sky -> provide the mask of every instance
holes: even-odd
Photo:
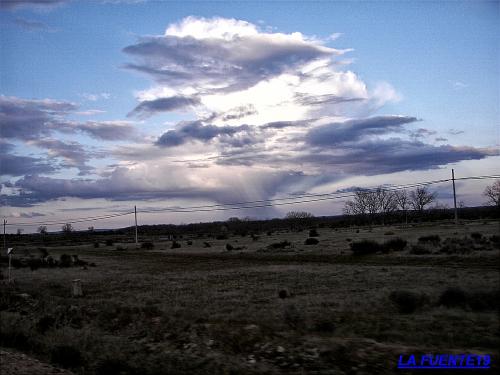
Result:
[[[232,217],[272,218],[284,216],[290,210],[305,210],[317,215],[333,215],[342,213],[342,200],[240,210],[179,213],[141,213],[167,207],[187,207],[282,198],[296,195],[352,191],[357,188],[449,178],[452,167],[458,177],[499,174],[500,157],[500,5],[499,1],[332,2],[299,1],[217,2],[114,0],[90,1],[48,0],[0,1],[0,159],[2,216],[8,220],[10,232],[15,232],[22,222],[35,224],[21,227],[27,232],[35,231],[40,222],[64,222],[76,218],[127,213],[137,206],[140,224],[179,223],[222,220]],[[484,204],[483,190],[490,181],[458,182],[458,200],[469,206]],[[76,223],[76,229],[132,226],[133,216],[120,216],[101,221]],[[435,186],[441,204],[452,205],[450,184]],[[59,225],[49,225],[49,230],[60,230]]]

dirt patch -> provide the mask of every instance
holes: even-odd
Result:
[[[21,353],[0,349],[0,366],[2,375],[51,375],[55,374],[62,375],[74,375],[74,373],[67,370],[61,369],[40,361],[27,355]]]

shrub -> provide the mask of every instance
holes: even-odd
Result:
[[[477,241],[481,240],[483,236],[482,235],[481,233],[477,232],[472,232],[470,235],[472,239],[475,239],[473,240]]]
[[[352,242],[352,239],[350,238],[346,238],[347,243],[348,242]]]
[[[315,245],[319,243],[319,240],[315,238],[311,237],[309,238],[307,238],[304,243],[306,245]]]
[[[44,316],[40,318],[36,324],[36,330],[42,334],[43,334],[50,328],[51,328],[55,325],[56,321],[54,317],[50,315],[44,315]]]
[[[384,248],[385,248],[389,251],[402,251],[407,245],[407,241],[398,237],[389,240],[384,243]]]
[[[181,244],[174,240],[172,243],[171,248],[172,249],[174,249],[181,248]]]
[[[224,240],[228,239],[228,238],[227,234],[220,234],[216,236],[216,239],[219,240]]]
[[[71,265],[71,256],[66,254],[62,254],[60,257],[59,264],[60,267],[70,267]]]
[[[392,231],[388,231],[383,234],[385,235],[392,235],[396,234]]]
[[[278,292],[278,294],[279,298],[283,299],[287,298],[291,296],[288,290],[287,289],[283,289]]]
[[[137,374],[137,371],[131,367],[127,364],[125,359],[111,358],[107,358],[98,362],[95,369],[95,375],[116,375],[133,374]]]
[[[100,245],[99,242],[94,242],[93,247],[95,248],[99,248]]]
[[[489,237],[489,239],[493,246],[500,249],[500,236],[498,235],[493,235]]]
[[[231,251],[235,248],[230,244],[228,242],[225,246],[225,247],[227,251]]]
[[[430,243],[434,245],[438,245],[440,243],[441,239],[439,235],[428,235],[426,236],[422,236],[418,238],[418,242],[425,243]]]
[[[309,237],[318,237],[319,235],[318,231],[315,229],[311,229],[309,232]]]
[[[410,254],[415,255],[427,255],[432,253],[432,251],[426,247],[421,245],[415,244],[414,246],[413,244],[410,250]]]
[[[113,246],[114,242],[113,240],[109,239],[108,238],[105,242],[106,246]]]
[[[426,295],[404,290],[398,290],[390,293],[389,297],[392,302],[397,306],[400,313],[407,314],[413,313],[416,310],[424,305],[428,299]]]
[[[446,307],[465,307],[467,303],[467,296],[464,290],[458,287],[449,287],[442,293],[439,299],[439,305],[443,305]]]
[[[485,292],[480,292],[470,293],[467,298],[470,308],[475,311],[498,310],[500,306],[500,289],[495,291]]]
[[[290,241],[284,240],[284,241],[273,243],[267,246],[268,249],[283,249],[292,245]]]
[[[55,363],[65,368],[75,368],[80,367],[83,363],[83,359],[80,351],[73,346],[65,345],[60,345],[53,347],[50,351],[51,362]]]
[[[304,316],[298,309],[295,305],[291,304],[292,305],[287,305],[284,309],[284,320],[287,325],[293,329],[300,329],[304,327],[305,325],[305,318]]]
[[[188,240],[187,243],[187,245],[192,245],[193,243],[193,241],[192,240]]]
[[[356,229],[356,233],[360,233],[360,230],[358,229]]]
[[[352,242],[350,243],[350,247],[353,253],[353,255],[363,255],[374,254],[382,250],[383,250],[383,248],[378,242],[371,240],[361,240],[363,241]]]
[[[154,243],[149,241],[141,243],[141,249],[144,249],[149,250],[154,248]]]
[[[117,246],[116,249],[118,251],[123,251],[127,250],[127,248],[122,246]]]
[[[204,244],[203,242],[204,248],[210,248],[211,246],[212,245],[208,242],[204,242]]]
[[[330,319],[322,319],[315,322],[313,327],[315,331],[319,332],[328,333],[334,333],[336,329],[336,326],[334,322]]]

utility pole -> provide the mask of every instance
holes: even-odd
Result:
[[[452,169],[452,180],[453,188],[454,206],[454,216],[455,224],[458,224],[458,214],[456,200],[456,191],[455,184],[454,169]]]
[[[137,213],[136,206],[134,206],[135,222],[135,239],[136,249],[138,246],[138,237],[137,220]]]
[[[6,250],[6,227],[7,221],[5,218],[3,221],[3,249],[5,253]]]

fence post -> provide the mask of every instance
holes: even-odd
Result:
[[[452,169],[452,180],[453,188],[454,206],[454,216],[455,224],[458,224],[458,216],[456,200],[456,191],[455,184],[454,169]]]

